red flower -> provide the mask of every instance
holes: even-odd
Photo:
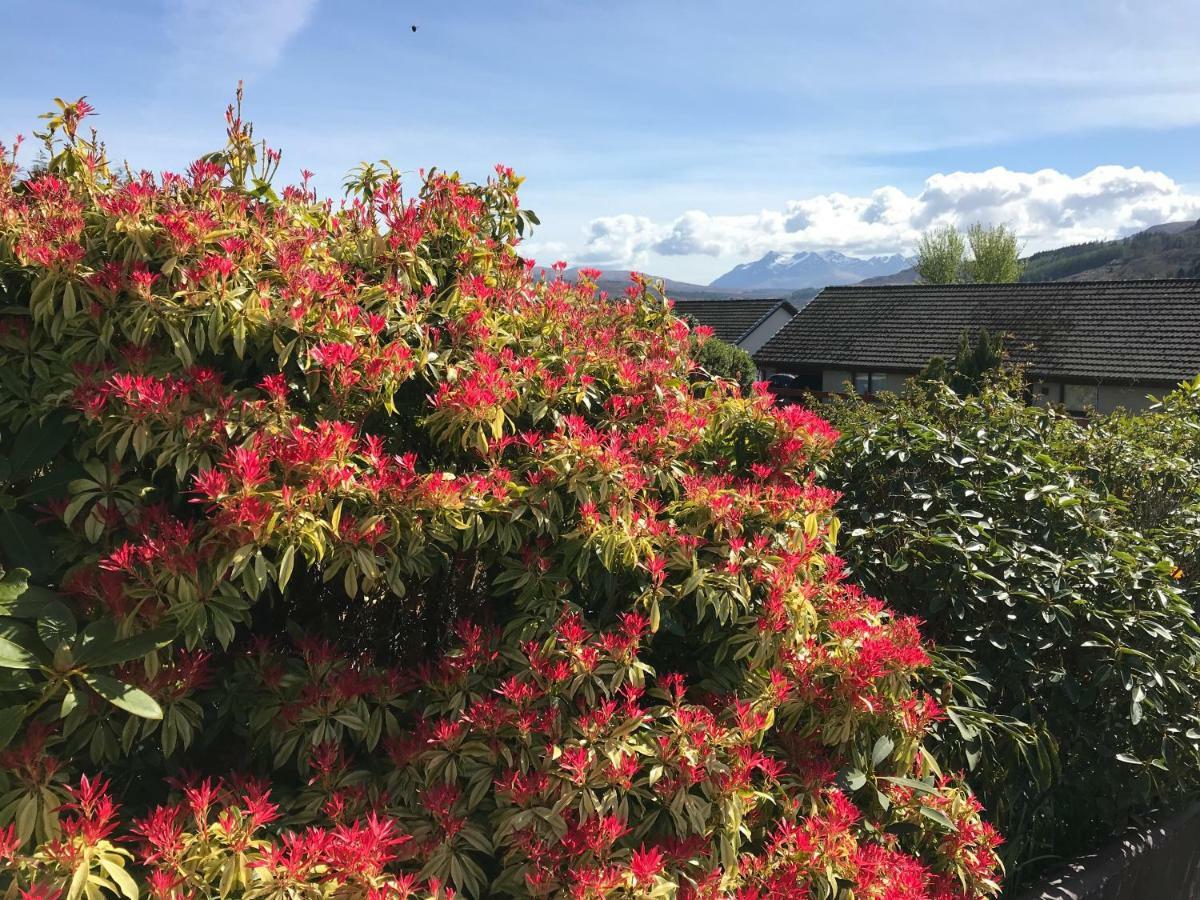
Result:
[[[17,834],[15,822],[0,830],[0,861],[12,861],[16,854],[22,843]]]
[[[650,882],[663,871],[664,863],[664,855],[658,847],[643,847],[633,851],[630,862],[630,870],[636,882],[641,883],[646,883]]]

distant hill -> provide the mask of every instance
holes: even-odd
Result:
[[[868,278],[858,283],[866,285],[896,285],[915,284],[918,280],[916,269],[910,266],[898,272],[888,275]]]
[[[865,278],[890,274],[910,266],[914,260],[896,254],[863,258],[849,256],[836,251],[810,251],[787,254],[772,251],[753,262],[738,265],[712,282],[709,287],[724,290],[795,290],[806,288],[857,283]]]
[[[1031,255],[1026,261],[1022,281],[1104,280],[1200,277],[1200,222],[1183,222],[1158,225],[1123,239],[1074,245]]]
[[[1073,245],[1033,254],[1024,259],[1025,267],[1021,280],[1027,282],[1082,280],[1116,280],[1200,277],[1200,221],[1161,223],[1124,238]],[[861,283],[870,285],[911,284],[917,281],[916,269],[909,268],[894,274],[866,279]]]
[[[1194,227],[1199,223],[1195,221],[1187,220],[1189,221],[1167,223],[1151,226],[1140,233],[1144,234],[1176,234]]]

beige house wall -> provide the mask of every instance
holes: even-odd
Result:
[[[847,387],[847,382],[853,383],[853,373],[847,370],[826,369],[822,373],[822,391],[827,392],[840,393],[852,389]]]

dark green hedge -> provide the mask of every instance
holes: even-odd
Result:
[[[1140,810],[1173,799],[1200,784],[1200,638],[1191,597],[1200,528],[1200,419],[1197,387],[1183,388],[1157,411],[1139,416],[1119,414],[1084,423],[1023,402],[1020,382],[1003,376],[974,396],[959,397],[943,386],[924,386],[873,405],[846,399],[826,410],[843,434],[829,472],[829,484],[841,490],[846,555],[858,581],[897,608],[926,618],[928,636],[939,644],[938,687],[950,715],[939,733],[954,764],[971,771],[971,781],[1006,837],[1010,882],[1021,882],[1054,859],[1086,853]]]

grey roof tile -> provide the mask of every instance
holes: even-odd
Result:
[[[934,356],[954,357],[962,333],[976,334],[981,328],[1004,336],[1004,346],[1011,362],[1028,365],[1031,374],[1042,378],[1173,383],[1200,373],[1200,279],[955,285],[846,286],[826,288],[754,355],[759,364],[873,369],[903,372],[917,372]]]
[[[758,324],[783,304],[794,310],[789,301],[778,299],[731,299],[725,300],[674,300],[674,310],[677,315],[693,319],[699,324],[713,328],[716,337],[728,343],[736,344],[752,332]]]

